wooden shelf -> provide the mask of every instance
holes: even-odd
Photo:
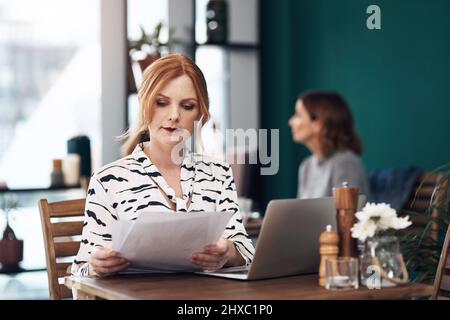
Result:
[[[75,186],[71,186],[55,187],[50,187],[44,188],[46,187],[38,188],[20,188],[18,189],[0,188],[0,194],[3,193],[22,193],[41,192],[62,191],[70,190],[75,189],[79,189],[82,187],[79,185]]]
[[[0,268],[0,274],[7,275],[13,275],[21,273],[32,272],[38,272],[45,271],[48,269],[44,268],[24,269],[20,267],[19,268],[11,270],[1,270]]]

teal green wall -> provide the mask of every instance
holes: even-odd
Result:
[[[264,203],[273,198],[294,197],[296,192],[298,163],[309,153],[306,149],[291,142],[291,137],[287,122],[292,113],[297,94],[308,89],[319,89],[338,90],[348,101],[354,114],[357,128],[365,147],[363,159],[368,168],[416,166],[431,169],[450,161],[450,133],[448,126],[450,119],[450,0],[379,0],[375,1],[355,0],[261,0],[262,84],[262,103],[261,122],[263,128],[279,128],[281,141],[280,152],[280,172],[275,176],[263,177],[261,195]],[[382,30],[368,30],[366,26],[366,9],[371,3],[381,7]]]

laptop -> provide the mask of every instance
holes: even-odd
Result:
[[[257,243],[253,261],[249,267],[238,267],[226,268],[213,272],[197,272],[200,274],[242,280],[253,280],[273,278],[292,275],[317,273],[320,261],[319,246],[319,237],[321,232],[325,230],[326,225],[332,225],[336,231],[336,211],[334,205],[334,201],[332,197],[325,198],[272,200],[268,205]],[[360,195],[358,201],[358,211],[362,208],[366,201],[366,195]]]

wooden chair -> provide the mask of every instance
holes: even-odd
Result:
[[[419,213],[424,213],[424,215],[411,216],[411,220],[414,225],[407,229],[408,232],[421,232],[425,227],[430,218],[425,214],[430,205],[438,206],[442,208],[446,208],[447,191],[449,187],[449,178],[445,179],[445,174],[441,173],[436,173],[430,174],[425,172],[419,176],[414,185],[408,201],[404,207],[400,212],[405,211],[413,211]],[[437,240],[439,236],[439,229],[436,223],[432,223],[431,230],[431,235],[433,239]],[[440,212],[436,208],[431,211],[431,217],[440,217]]]
[[[450,249],[450,226],[449,224],[444,242],[443,248],[440,257],[438,268],[436,274],[434,285],[434,291],[432,297],[433,300],[437,299],[450,300],[450,257],[449,253]]]
[[[80,236],[83,228],[83,222],[82,217],[84,216],[85,204],[85,199],[72,200],[49,203],[46,198],[39,201],[39,207],[44,238],[50,298],[54,300],[72,297],[72,291],[58,281],[69,274],[71,265],[73,260],[71,257],[75,256],[79,249],[80,241],[73,236]]]
[[[424,172],[423,174],[419,175],[414,185],[408,200],[403,209],[419,212],[425,212],[429,206],[432,199],[434,200],[434,203],[441,201],[442,194],[446,194],[445,193],[448,187],[448,180],[444,179],[445,174],[441,173],[431,173]],[[439,185],[439,188],[435,188]]]

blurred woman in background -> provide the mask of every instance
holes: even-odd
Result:
[[[313,153],[300,164],[299,173],[298,198],[318,198],[332,195],[332,188],[340,186],[347,181],[350,187],[358,187],[360,192],[367,195],[369,191],[365,170],[360,157],[362,150],[362,144],[354,128],[353,116],[346,102],[339,94],[332,92],[307,92],[298,97],[295,108],[295,112],[289,121],[294,141],[303,144]]]

